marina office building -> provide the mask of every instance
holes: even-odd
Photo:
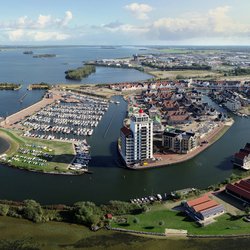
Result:
[[[120,152],[123,159],[127,165],[131,165],[144,162],[147,160],[153,159],[153,122],[148,115],[144,113],[140,108],[139,113],[131,115],[130,122],[130,128],[124,127],[121,130],[121,139]]]

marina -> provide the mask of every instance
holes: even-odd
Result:
[[[80,141],[87,136],[91,136],[105,112],[108,110],[108,101],[100,98],[92,97],[76,94],[64,93],[61,100],[58,100],[56,104],[52,104],[44,108],[38,112],[30,116],[20,123],[30,129],[24,133],[24,136],[35,137],[43,139],[56,139],[63,140]]]
[[[13,117],[14,123],[9,124],[7,117],[3,123],[6,126],[13,126],[24,131],[22,134],[25,137],[57,141],[71,141],[73,144],[75,152],[75,156],[68,168],[73,171],[88,172],[88,164],[91,159],[90,152],[90,147],[87,142],[86,138],[91,136],[105,113],[109,107],[109,101],[102,98],[89,96],[81,94],[77,94],[67,91],[69,92],[52,92],[41,101],[42,104],[37,108],[35,108],[33,114],[29,115],[31,110],[24,110],[24,115],[22,111],[18,112],[16,115],[22,119],[18,121],[14,113]],[[8,162],[27,162],[30,164],[42,166],[46,166],[47,161],[38,159],[32,156],[32,157],[21,156],[17,157],[15,156],[8,160]],[[49,102],[45,101],[51,98],[53,99]]]

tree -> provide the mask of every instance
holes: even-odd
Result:
[[[74,217],[77,223],[83,224],[89,226],[96,225],[100,220],[103,214],[102,213],[99,207],[97,207],[94,203],[90,202],[79,202],[75,204],[74,203],[73,214],[74,212]]]
[[[9,206],[4,204],[0,204],[0,215],[2,216],[6,216],[8,214],[9,210]]]
[[[136,217],[133,219],[133,223],[138,224],[139,223],[139,219]]]
[[[25,200],[24,203],[24,207],[22,213],[23,211],[23,217],[34,222],[39,223],[37,222],[42,222],[44,218],[43,217],[43,210],[40,204],[33,200]]]
[[[163,226],[164,225],[164,221],[160,221],[159,224],[159,226]]]

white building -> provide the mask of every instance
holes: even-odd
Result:
[[[226,107],[231,111],[236,111],[240,109],[241,108],[241,104],[240,101],[236,100],[229,99],[225,104]]]
[[[120,151],[123,158],[127,165],[136,164],[134,163],[139,163],[148,159],[153,159],[153,122],[148,115],[144,113],[142,109],[140,109],[138,114],[133,114],[130,119],[130,129],[123,127],[121,130],[121,149]]]

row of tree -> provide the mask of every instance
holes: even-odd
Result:
[[[21,87],[21,84],[9,83],[0,83],[0,90],[13,90],[17,89]]]
[[[113,215],[138,214],[148,210],[148,207],[146,205],[134,204],[126,202],[118,201],[111,201],[105,205],[98,206],[91,202],[78,202],[71,206],[60,205],[58,206],[46,206],[42,207],[39,203],[33,200],[25,200],[24,202],[14,205],[8,204],[0,204],[0,215],[27,219],[36,223],[51,221],[63,221],[71,223],[82,224],[90,227],[98,225],[99,226],[103,226],[107,221],[105,215],[109,213]]]

